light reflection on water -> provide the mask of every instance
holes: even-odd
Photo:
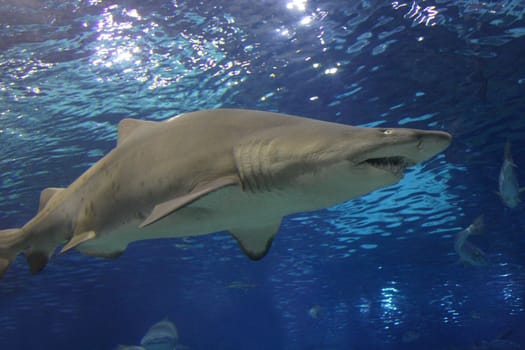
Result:
[[[402,317],[403,313],[400,309],[400,304],[403,303],[402,298],[402,293],[399,289],[395,287],[397,283],[394,281],[390,281],[386,283],[386,286],[381,289],[381,293],[380,302],[382,310],[381,320],[383,321],[384,327],[387,330],[393,327],[399,326],[403,324]]]

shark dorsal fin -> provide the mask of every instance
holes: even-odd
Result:
[[[260,260],[266,255],[271,246],[274,237],[277,232],[280,225],[281,219],[276,220],[271,220],[263,226],[257,226],[239,229],[229,229],[228,231],[236,240],[244,253],[252,260]]]
[[[65,189],[63,188],[59,188],[52,187],[44,189],[41,193],[38,212],[40,212],[47,204],[52,197],[57,193]]]
[[[119,122],[118,129],[118,133],[117,146],[120,144],[137,130],[157,124],[157,122],[151,121],[147,121],[130,118],[125,118]]]

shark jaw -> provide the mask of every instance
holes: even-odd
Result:
[[[390,173],[400,180],[403,177],[405,169],[416,164],[416,163],[402,156],[394,156],[392,157],[370,158],[358,164],[359,165],[370,166],[383,171]]]
[[[422,162],[441,152],[448,147],[451,141],[450,134],[438,131],[427,131],[411,129],[383,129],[382,133],[388,135],[393,135],[392,140],[385,140],[375,145],[370,151],[366,151],[360,156],[353,160],[355,166],[369,167],[391,175],[399,180],[403,177],[405,169]]]

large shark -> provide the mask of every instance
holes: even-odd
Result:
[[[227,230],[236,240],[244,253],[252,259],[260,259],[266,254],[284,216],[295,213],[317,210],[343,202],[397,182],[401,179],[405,168],[428,159],[445,149],[451,141],[451,136],[446,132],[396,128],[363,128],[262,111],[234,109],[217,109],[183,114],[162,122],[125,119],[119,123],[117,146],[66,188],[47,188],[42,191],[38,213],[21,228],[0,230],[0,277],[19,252],[23,252],[33,273],[41,271],[57,247],[65,243],[61,253],[74,248],[84,254],[100,257],[118,257],[132,241],[156,238],[192,236]]]

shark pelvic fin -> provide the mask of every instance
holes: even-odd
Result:
[[[179,209],[188,205],[208,194],[212,192],[227,186],[238,185],[240,181],[234,177],[224,177],[195,187],[193,191],[185,195],[177,197],[162,203],[156,205],[151,214],[138,226],[141,228],[152,224],[171,214]]]
[[[39,207],[38,211],[40,212],[47,204],[52,197],[59,192],[65,189],[63,188],[59,188],[51,187],[44,189],[41,193],[40,198]]]
[[[151,126],[156,124],[159,122],[139,120],[137,119],[127,118],[122,120],[121,120],[118,126],[118,132],[117,145],[119,145],[126,139],[131,135],[138,129]]]
[[[46,252],[38,250],[39,251],[32,251],[28,253],[26,253],[26,258],[32,274],[35,274],[41,271],[46,266],[49,259],[49,254]]]
[[[51,242],[35,242],[36,244],[29,245],[23,252],[29,265],[31,273],[35,274],[41,271],[46,265],[48,261],[53,254],[55,250],[56,246]]]
[[[227,231],[235,238],[245,255],[246,255],[253,260],[260,260],[266,255],[269,250],[280,225],[280,219],[269,223],[264,226],[243,228],[241,229],[231,229]]]
[[[41,271],[46,266],[47,262],[54,251],[53,245],[44,243],[45,244],[29,245],[28,247],[27,237],[23,229],[8,229],[6,230],[0,230],[0,277],[4,274],[18,254],[18,253],[22,251],[26,257],[31,273],[35,274]]]
[[[64,253],[89,240],[93,239],[97,236],[96,235],[95,231],[87,231],[79,234],[75,234],[68,242],[68,243],[64,245],[60,252],[60,254]]]

